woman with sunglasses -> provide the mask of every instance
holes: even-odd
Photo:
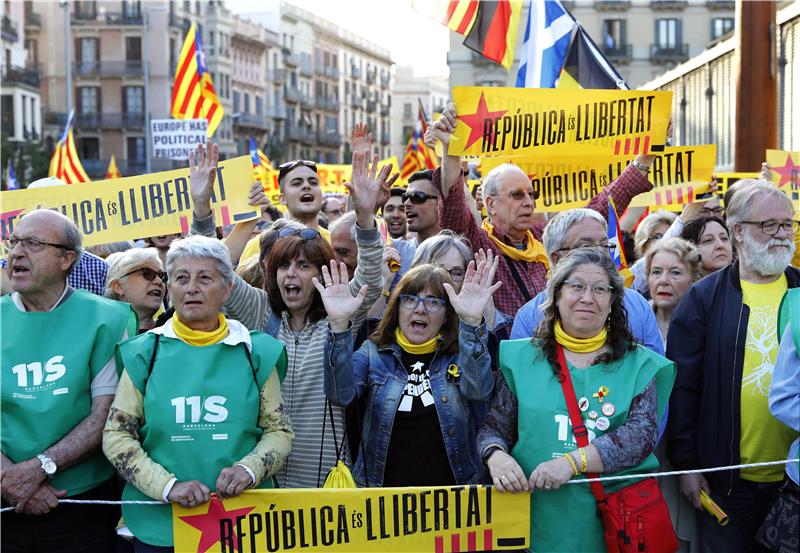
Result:
[[[385,313],[376,332],[353,354],[353,331],[349,321],[362,302],[361,296],[354,297],[346,283],[346,268],[334,265],[323,269],[323,282],[313,279],[328,314],[331,333],[328,339],[325,374],[325,391],[331,401],[342,407],[366,398],[365,426],[353,473],[359,486],[414,486],[472,484],[482,482],[485,471],[474,440],[493,388],[487,329],[482,321],[484,310],[501,283],[491,284],[499,261],[495,258],[493,264],[469,262],[460,292],[456,292],[450,274],[443,268],[428,264],[416,266],[403,276],[391,296]]]
[[[295,438],[293,449],[276,477],[280,488],[311,488],[320,486],[324,477],[320,470],[320,461],[326,470],[337,462],[337,446],[334,436],[342,437],[344,429],[344,410],[334,407],[334,428],[329,424],[323,427],[326,399],[322,383],[324,350],[328,334],[328,316],[312,281],[334,257],[330,244],[314,229],[305,227],[298,229],[291,225],[278,231],[278,240],[268,249],[263,249],[265,272],[264,289],[256,289],[234,274],[232,290],[224,305],[226,314],[252,330],[263,331],[287,344],[288,370],[281,387],[286,412],[292,421]],[[370,164],[369,155],[358,152],[353,155],[352,184],[347,183],[357,217],[356,240],[358,247],[357,269],[349,287],[354,295],[365,289],[365,300],[361,308],[352,316],[354,328],[360,327],[370,306],[381,293],[381,270],[383,247],[373,215],[381,186],[386,180],[390,167],[377,171],[377,155]],[[190,182],[193,197],[209,197],[203,192],[214,184],[214,162],[199,155],[198,162],[192,170]],[[213,233],[213,217],[208,217],[210,226],[194,217],[192,233]],[[199,208],[195,203],[195,217]]]
[[[131,304],[138,318],[139,334],[156,327],[155,315],[161,309],[166,290],[167,278],[162,266],[158,250],[154,248],[133,248],[126,251],[111,254],[108,258],[109,268],[106,279],[105,288],[105,297]]]

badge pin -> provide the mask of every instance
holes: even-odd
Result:
[[[460,368],[455,364],[450,364],[447,370],[446,377],[447,380],[453,382],[457,384],[459,382],[461,375]]]
[[[601,430],[599,431],[604,431],[608,429],[610,425],[610,422],[608,418],[604,417],[601,417],[596,420],[595,425],[596,429]]]
[[[598,416],[598,415],[597,411],[593,410],[592,410],[588,412],[588,417],[593,420],[597,418]]]
[[[593,394],[593,397],[597,398],[600,403],[603,403],[604,399],[608,394],[609,396],[609,389],[605,386],[601,386],[598,391],[597,393]]]
[[[601,412],[606,416],[609,417],[613,416],[616,410],[614,404],[609,402],[604,404],[603,404],[601,408]]]
[[[580,411],[584,412],[588,410],[589,406],[589,401],[587,397],[582,397],[578,400],[578,404]]]

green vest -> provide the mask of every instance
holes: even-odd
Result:
[[[174,474],[178,481],[200,480],[213,491],[221,469],[233,465],[252,451],[262,434],[262,429],[257,425],[260,403],[260,391],[275,366],[285,371],[286,357],[284,344],[261,332],[251,332],[253,373],[244,344],[233,346],[222,343],[209,346],[191,346],[178,339],[161,336],[154,366],[148,376],[149,363],[155,344],[155,334],[148,332],[119,345],[117,355],[136,388],[143,396],[144,421],[138,432],[142,446],[152,460]],[[124,505],[122,511],[126,524],[138,539],[151,545],[173,546],[172,514],[170,505]],[[152,500],[128,482],[123,491],[123,500]],[[265,479],[258,488],[272,488],[271,479]]]
[[[129,305],[100,297],[79,289],[73,292],[63,303],[50,312],[21,312],[8,295],[0,299],[0,323],[2,338],[1,375],[2,418],[0,425],[2,437],[2,452],[15,463],[32,458],[59,441],[92,412],[91,383],[113,356],[116,343],[121,339],[128,323],[135,318]],[[57,489],[65,489],[70,497],[93,488],[111,477],[115,471],[99,450],[81,463],[57,473],[50,483]]]
[[[511,453],[527,476],[541,463],[558,457],[577,448],[561,386],[553,374],[550,365],[539,348],[534,346],[529,338],[501,342],[499,364],[510,389],[518,400],[518,439]],[[638,346],[621,360],[610,365],[596,365],[581,369],[569,368],[577,399],[588,398],[589,406],[582,414],[591,440],[613,431],[626,421],[631,402],[655,376],[658,393],[658,420],[666,407],[675,376],[675,367],[672,362],[642,346]],[[595,500],[588,485],[568,484],[557,490],[536,490],[531,495],[531,542],[533,551],[604,552],[602,520],[597,516]],[[657,469],[659,463],[652,452],[641,465],[618,474],[651,472]],[[613,492],[634,481],[605,484],[606,492]],[[609,391],[602,403],[594,396],[604,385]],[[604,415],[610,424],[603,432],[595,425]],[[612,403],[615,411],[609,416],[602,414],[601,407]],[[593,410],[598,414],[594,420],[589,415]]]
[[[778,334],[778,340],[782,338],[787,325],[791,322],[792,336],[796,350],[800,353],[800,288],[788,289],[782,301],[779,311]]]

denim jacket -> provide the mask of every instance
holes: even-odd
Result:
[[[395,414],[407,382],[408,373],[402,364],[402,349],[395,344],[380,348],[370,340],[365,341],[359,350],[353,353],[353,333],[349,330],[341,333],[330,332],[326,348],[324,378],[325,393],[334,404],[347,406],[357,399],[367,395],[363,425],[362,441],[352,473],[359,486],[382,486]],[[491,359],[488,350],[488,332],[484,324],[474,327],[459,321],[459,351],[452,356],[437,351],[430,366],[430,384],[446,450],[455,480],[460,484],[483,483],[485,469],[476,445],[477,431],[485,416],[494,384],[491,369]],[[456,379],[447,379],[447,368],[454,363],[460,368],[460,376]]]

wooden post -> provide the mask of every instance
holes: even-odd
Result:
[[[761,164],[765,159],[765,149],[777,149],[777,69],[777,46],[776,1],[736,0],[736,24],[738,67],[736,86],[735,150],[734,164],[736,172],[750,172],[759,171]]]

